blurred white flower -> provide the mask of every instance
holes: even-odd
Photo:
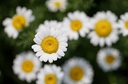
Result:
[[[97,63],[99,64],[100,68],[102,68],[106,73],[107,71],[116,70],[118,67],[119,69],[119,67],[121,64],[121,60],[120,53],[117,49],[111,48],[104,48],[100,50],[99,51],[97,55]]]
[[[90,42],[95,46],[96,46],[98,45],[102,47],[105,46],[105,43],[107,46],[111,46],[113,44],[111,43],[116,43],[118,40],[119,39],[118,34],[119,33],[117,23],[116,21],[117,19],[116,15],[109,11],[105,12],[99,12],[96,14],[94,16],[91,21],[91,24],[92,28],[91,26],[92,31],[90,32],[88,37],[90,38]]]
[[[120,31],[120,32],[123,36],[127,36],[128,34],[128,12],[126,12],[126,13],[121,15],[119,20],[118,23]]]
[[[24,7],[22,8],[18,6],[16,9],[16,14],[11,18],[6,18],[3,22],[3,26],[5,26],[4,32],[5,31],[6,32],[8,36],[13,38],[16,39],[18,37],[19,33],[19,32],[23,30],[23,28],[27,27],[31,21],[32,22],[34,20],[34,16],[32,14],[32,10],[28,9],[28,10]]]
[[[46,5],[51,12],[57,12],[59,10],[63,12],[63,10],[64,12],[66,8],[68,3],[67,0],[47,0],[46,3]]]
[[[68,13],[68,17],[64,18],[63,25],[65,27],[63,27],[67,33],[67,38],[68,36],[69,40],[78,40],[80,34],[81,37],[85,37],[86,34],[89,33],[89,26],[90,26],[89,22],[89,18],[84,12],[76,11],[72,12],[74,13]]]
[[[16,75],[18,75],[19,79],[24,80],[25,80],[30,83],[32,81],[36,79],[36,76],[37,70],[38,72],[41,67],[41,63],[37,57],[35,56],[33,52],[24,52],[22,53],[17,55],[13,62],[13,70]]]
[[[37,76],[37,79],[36,84],[62,84],[63,75],[64,75],[62,71],[61,72],[61,67],[54,65],[45,65],[44,68],[42,68],[39,72]]]
[[[53,28],[43,27],[45,28],[40,28],[42,29],[38,32],[37,33],[35,36],[34,41],[36,44],[32,45],[32,49],[36,52],[36,56],[39,57],[40,60],[45,62],[49,61],[51,64],[54,60],[55,62],[59,57],[59,59],[65,55],[64,51],[65,53],[67,50],[66,46],[67,47],[68,46],[67,41],[67,39],[64,33],[55,28],[51,27]]]
[[[82,58],[78,58],[77,57],[69,59],[66,63],[65,63],[63,67],[64,75],[64,83],[67,84],[91,84],[93,80],[93,71],[92,67],[89,63],[89,62]]]
[[[62,27],[62,23],[55,20],[49,20],[51,21],[45,20],[43,24],[40,24],[36,31],[37,32],[41,30],[43,29],[41,28],[47,28],[45,27],[50,28],[52,28],[53,27],[59,30],[60,30],[64,29]]]

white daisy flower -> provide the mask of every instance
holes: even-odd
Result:
[[[89,31],[89,25],[90,27],[89,22],[89,18],[84,12],[76,11],[72,13],[68,13],[68,17],[66,18],[64,18],[63,25],[65,29],[67,32],[67,36],[69,39],[70,40],[77,40],[79,37],[79,33],[81,37],[85,37],[85,36]]]
[[[45,27],[47,28],[41,28],[43,29],[39,31],[35,36],[34,41],[36,44],[32,45],[32,49],[36,52],[36,56],[39,57],[40,60],[45,62],[48,61],[51,63],[59,58],[63,57],[65,54],[64,52],[68,50],[67,49],[66,47],[68,46],[67,41],[67,39],[64,33],[55,28],[51,28]]]
[[[93,71],[92,66],[89,64],[90,63],[82,58],[73,58],[71,59],[70,59],[65,63],[63,67],[64,75],[64,80],[65,84],[91,84],[93,80]]]
[[[104,48],[100,50],[99,51],[97,55],[97,61],[99,65],[103,70],[107,72],[107,71],[116,70],[118,67],[119,69],[119,67],[121,64],[121,59],[120,54],[118,50],[113,48]]]
[[[28,81],[26,82],[31,82],[31,81],[36,79],[36,76],[37,70],[38,72],[41,67],[41,63],[37,57],[35,56],[33,52],[24,52],[22,53],[17,55],[13,62],[13,70],[16,75],[18,75],[19,79],[24,80]]]
[[[32,10],[28,9],[28,10],[24,7],[22,8],[18,6],[16,9],[16,14],[11,18],[6,18],[3,22],[4,27],[5,25],[5,30],[4,30],[7,34],[8,36],[14,38],[15,40],[18,36],[20,31],[24,30],[22,29],[28,26],[30,22],[32,22],[34,20],[34,16],[32,14]]]
[[[68,3],[67,0],[47,0],[46,3],[46,5],[51,12],[57,12],[59,9],[61,12],[65,11],[66,8]]]
[[[59,30],[62,30],[62,23],[60,22],[55,21],[57,20],[53,20],[49,21],[48,20],[44,21],[44,24],[40,24],[37,30],[36,29],[37,32],[41,30],[43,29],[41,28],[47,28],[45,27],[52,28],[53,27]]]
[[[128,12],[124,13],[126,14],[121,15],[118,23],[120,31],[120,32],[123,36],[127,36],[128,34]]]
[[[105,44],[108,46],[110,46],[113,44],[111,43],[116,43],[118,40],[119,39],[118,34],[118,27],[116,22],[117,18],[116,15],[109,11],[105,12],[98,12],[92,19],[91,24],[92,28],[91,26],[92,31],[89,33],[90,42],[95,46],[99,45],[100,46],[102,47],[106,45]]]
[[[63,76],[63,72],[61,71],[61,67],[59,67],[55,65],[45,65],[44,68],[42,68],[39,72],[37,76],[37,79],[36,84],[62,84],[61,81],[62,83]]]

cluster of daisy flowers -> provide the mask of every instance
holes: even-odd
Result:
[[[84,59],[79,57],[75,57],[68,60],[64,63],[62,67],[58,66],[54,64],[46,64],[42,67],[41,68],[42,64],[40,60],[39,62],[39,60],[32,51],[27,51],[29,52],[23,52],[17,55],[13,62],[13,70],[16,75],[18,75],[18,77],[20,80],[27,81],[29,83],[30,83],[35,80],[36,80],[36,84],[62,84],[63,81],[66,84],[91,84],[93,80],[93,77],[94,73],[92,67],[88,61]]]
[[[70,40],[74,41],[79,40],[79,37],[85,38],[89,38],[91,44],[95,46],[100,46],[101,48],[97,53],[97,59],[96,59],[99,66],[104,72],[115,70],[119,68],[121,64],[121,53],[117,49],[110,47],[119,40],[119,34],[123,34],[121,35],[126,36],[128,35],[128,12],[121,16],[119,20],[118,20],[116,15],[113,13],[109,11],[105,12],[99,12],[97,13],[92,17],[87,16],[84,12],[79,11],[75,11],[67,14],[67,18],[66,16],[61,23],[55,20],[50,20],[52,21],[45,20],[44,23],[39,25],[40,26],[36,29],[36,33],[35,36],[33,40],[35,44],[31,46],[34,52],[30,51],[31,52],[23,52],[17,55],[13,63],[13,69],[14,73],[18,75],[19,79],[24,80],[28,81],[26,82],[30,82],[35,79],[37,84],[61,84],[62,80],[65,84],[91,84],[93,80],[94,73],[93,68],[89,62],[84,58],[79,57],[77,56],[66,61],[61,67],[54,64],[46,64],[42,69],[41,65],[42,66],[41,62],[46,62],[53,63],[53,61],[56,61],[60,59],[65,56],[65,52],[66,52],[70,51],[67,49],[68,45],[68,40]],[[5,31],[9,37],[16,39],[20,33],[19,32],[21,31],[28,26],[29,26],[30,22],[34,21],[34,17],[32,14],[32,10],[20,7],[17,7],[16,12],[16,14],[11,18],[6,18],[3,22],[4,27],[5,25]]]

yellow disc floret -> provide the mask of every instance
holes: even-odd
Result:
[[[22,70],[27,73],[31,72],[33,70],[34,66],[33,62],[30,60],[25,60],[22,64]]]
[[[78,66],[74,67],[73,67],[69,73],[71,74],[69,74],[71,78],[71,79],[75,81],[79,81],[83,78],[84,72],[81,67],[76,67]]]
[[[42,49],[45,53],[47,53],[51,54],[57,52],[59,45],[58,39],[52,36],[49,36],[45,37],[42,41],[41,45]]]
[[[128,21],[125,22],[125,26],[128,30]]]
[[[46,84],[57,84],[57,79],[56,75],[52,74],[47,74],[44,79],[45,83]]]
[[[116,59],[113,55],[109,55],[105,57],[107,58],[105,59],[108,64],[112,64]]]
[[[101,20],[97,22],[95,26],[95,32],[96,32],[98,36],[102,37],[106,37],[109,36],[112,31],[112,27],[110,22],[106,20]]]
[[[61,3],[59,2],[55,2],[55,5],[58,9],[61,5]]]
[[[20,15],[17,15],[13,17],[12,22],[13,26],[18,30],[19,30],[23,29],[26,25],[26,20],[24,16]]]
[[[71,23],[71,29],[76,32],[77,32],[82,28],[82,24],[81,21],[77,20],[73,20]]]

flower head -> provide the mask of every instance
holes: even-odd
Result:
[[[85,37],[85,36],[89,31],[89,25],[90,27],[89,22],[89,17],[83,12],[77,11],[72,12],[74,13],[68,13],[68,17],[64,18],[63,25],[65,29],[66,33],[67,31],[67,36],[69,39],[70,40],[77,40],[79,38],[79,34],[81,37]]]
[[[108,71],[115,70],[118,68],[119,68],[120,64],[121,64],[121,60],[120,53],[117,49],[111,48],[104,48],[100,50],[99,51],[97,55],[97,61],[99,65],[104,71]]]
[[[91,29],[92,31],[90,32],[88,37],[90,38],[90,42],[94,45],[96,46],[99,45],[102,47],[106,45],[105,44],[108,46],[109,46],[113,45],[111,44],[117,42],[119,38],[118,35],[118,27],[116,22],[117,18],[112,12],[108,11],[106,12],[99,12],[93,17],[91,21],[92,23],[91,22],[92,26]]]
[[[32,14],[32,10],[28,9],[28,10],[24,7],[22,8],[18,6],[16,9],[16,14],[11,18],[6,18],[3,22],[4,27],[5,25],[5,30],[4,30],[7,34],[8,36],[14,38],[14,39],[18,37],[20,31],[21,31],[26,27],[30,24],[29,23],[33,21],[34,20],[34,16]]]
[[[88,61],[85,60],[81,58],[76,58],[78,57],[70,59],[64,64],[63,68],[64,74],[64,80],[65,84],[91,84],[93,77],[93,71],[91,66]]]
[[[47,0],[46,5],[50,11],[55,12],[57,12],[59,10],[63,12],[63,10],[64,12],[67,6],[67,0]]]
[[[124,13],[126,14],[121,15],[119,20],[118,23],[120,31],[120,32],[123,36],[127,36],[128,34],[128,12]]]
[[[61,70],[61,67],[54,65],[45,65],[44,68],[42,68],[39,72],[37,76],[37,79],[36,84],[61,84],[63,77],[64,74],[63,73]]]
[[[17,55],[15,59],[14,60],[13,65],[13,69],[14,73],[18,75],[18,77],[22,80],[26,80],[27,82],[31,82],[31,81],[36,79],[36,76],[37,70],[38,72],[41,66],[41,62],[37,59],[39,58],[35,57],[34,53],[30,52],[24,52],[22,53]]]
[[[67,41],[67,39],[63,32],[62,32],[55,28],[51,28],[45,27],[47,28],[43,28],[35,35],[34,42],[37,43],[33,45],[32,48],[36,53],[36,56],[40,58],[40,60],[45,62],[48,61],[51,63],[59,58],[63,57],[65,54],[64,52],[68,50],[67,49],[66,47],[68,46]]]

